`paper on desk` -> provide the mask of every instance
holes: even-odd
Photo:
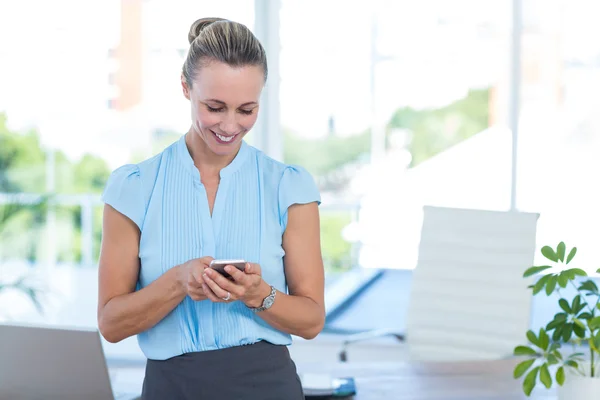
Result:
[[[304,389],[317,390],[325,390],[332,391],[334,388],[334,380],[331,375],[326,374],[308,373],[304,373],[300,375],[301,382]]]

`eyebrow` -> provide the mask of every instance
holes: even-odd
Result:
[[[224,105],[226,105],[226,103],[220,100],[214,99],[207,99],[206,102],[213,102],[218,103]],[[259,103],[255,102],[248,102],[241,105],[239,106],[241,107],[251,105],[256,105]]]

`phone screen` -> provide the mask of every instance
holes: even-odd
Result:
[[[211,268],[218,272],[222,275],[227,278],[232,278],[224,269],[226,265],[231,265],[235,267],[241,271],[245,271],[245,267],[246,263],[244,260],[213,260],[210,265],[210,269]]]

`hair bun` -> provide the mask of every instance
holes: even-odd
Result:
[[[188,35],[188,40],[190,44],[200,35],[201,31],[211,24],[218,21],[226,21],[222,18],[202,18],[195,21],[191,26]]]

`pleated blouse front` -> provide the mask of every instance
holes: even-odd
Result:
[[[137,224],[141,233],[139,255],[141,262],[138,290],[147,286],[171,268],[194,258],[209,256],[219,259],[240,259],[261,264],[263,280],[283,292],[287,291],[283,263],[282,237],[286,227],[288,207],[293,204],[320,203],[320,195],[311,175],[303,168],[277,162],[244,142],[235,158],[220,174],[220,182],[211,215],[205,190],[183,137],[156,156],[138,164],[127,164],[115,170],[110,177],[103,194],[103,200]],[[291,343],[291,336],[272,328],[239,301],[228,303],[213,303],[209,300],[195,301],[187,297],[175,309],[154,327],[138,335],[138,341],[143,352],[149,359],[165,359],[188,352],[212,350],[254,343],[263,340],[276,344],[286,345]]]

